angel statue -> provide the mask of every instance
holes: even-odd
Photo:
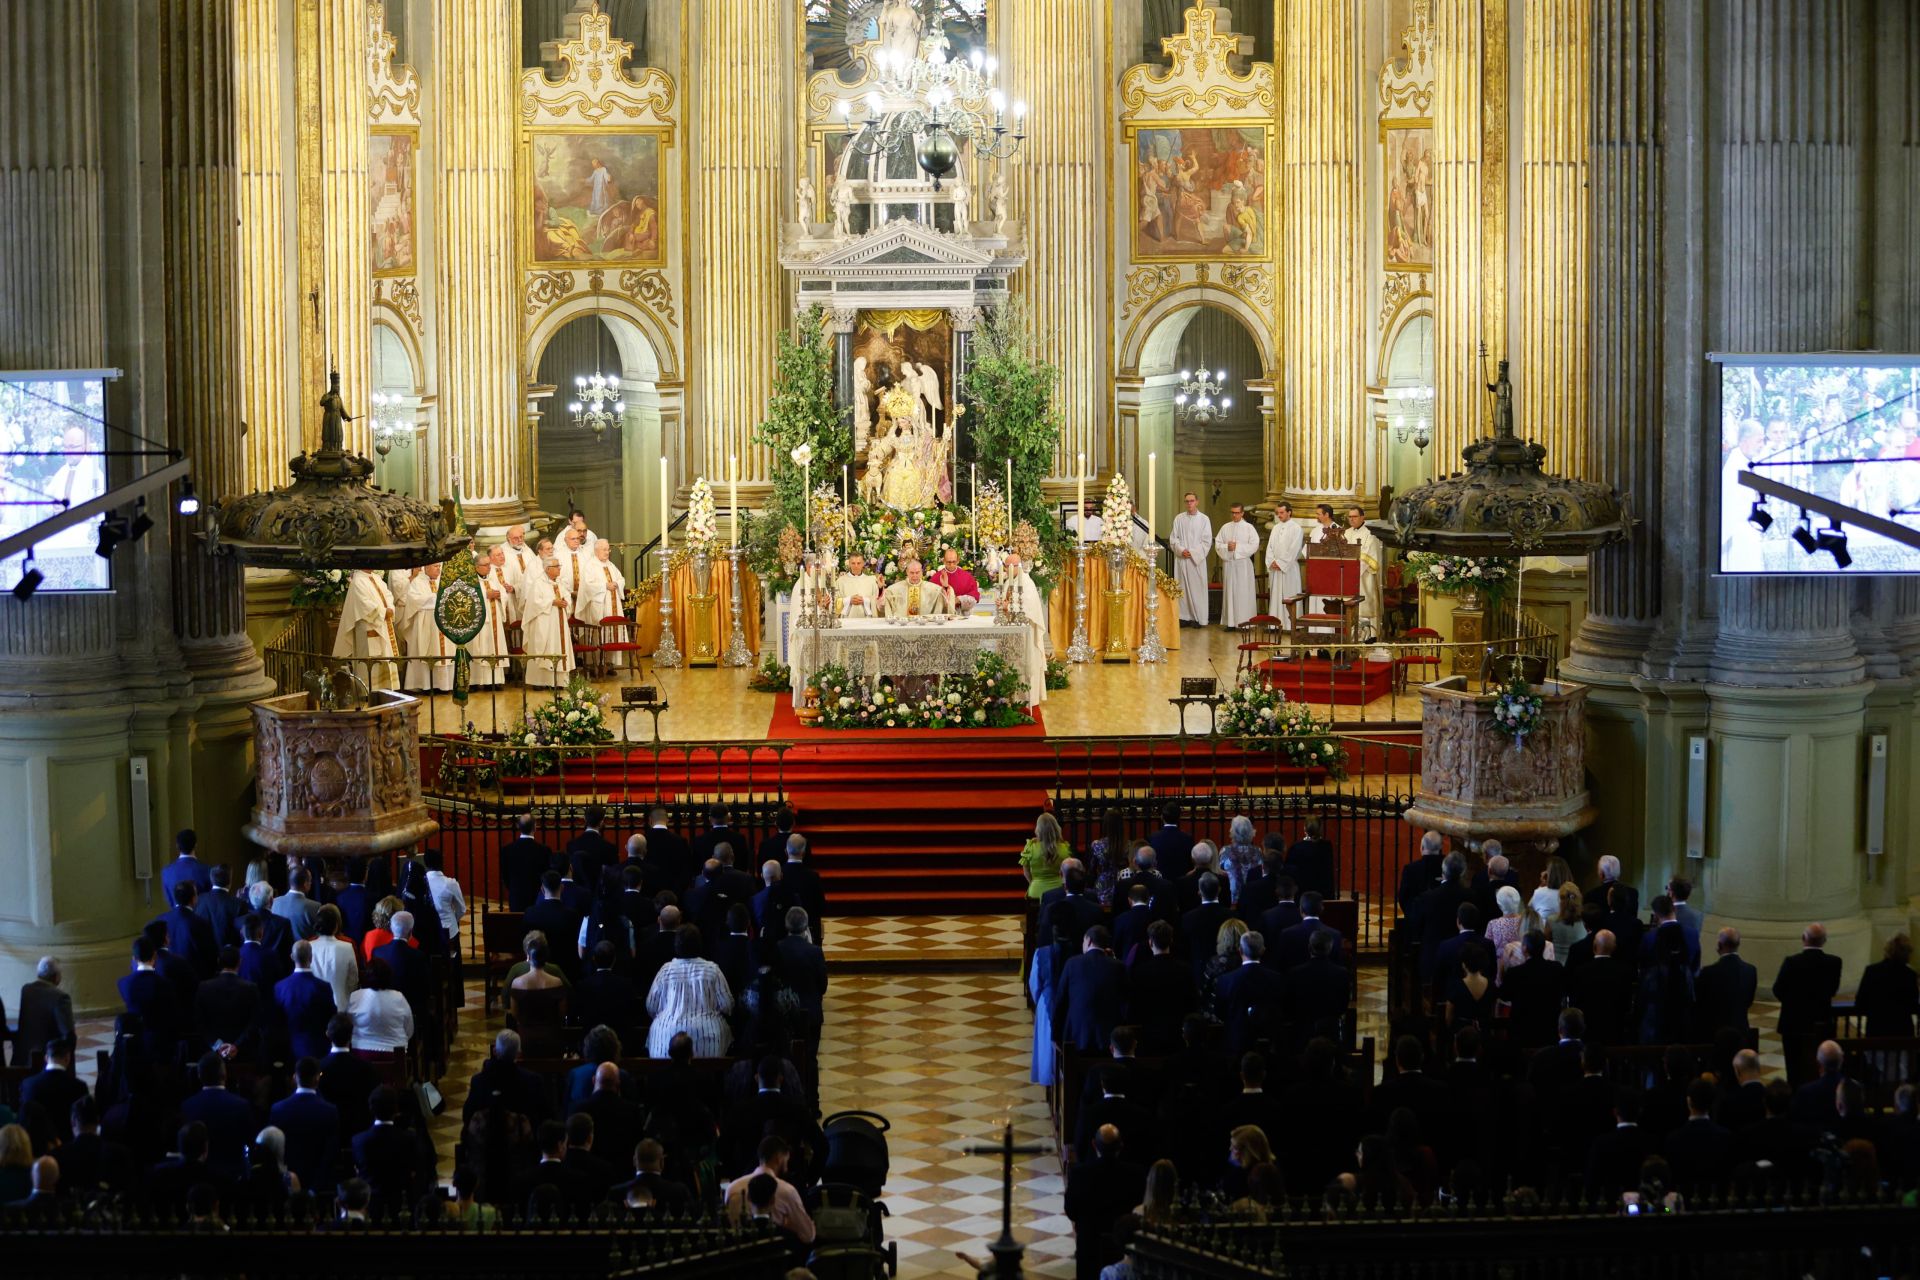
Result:
[[[851,238],[851,216],[854,203],[854,194],[851,178],[842,175],[834,184],[831,197],[833,216],[832,236],[836,241]]]
[[[868,369],[868,359],[864,355],[854,358],[852,376],[854,424],[854,451],[857,456],[864,451],[871,433],[874,383]]]
[[[1007,217],[1008,190],[1004,172],[997,168],[990,179],[988,195],[989,217],[995,224],[1004,223]]]
[[[796,202],[796,220],[804,226],[811,222],[816,200],[816,189],[811,177],[803,174],[797,183],[795,192]]]

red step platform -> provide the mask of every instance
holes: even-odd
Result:
[[[1268,684],[1291,701],[1332,705],[1363,705],[1392,693],[1393,664],[1389,661],[1359,660],[1343,667],[1324,659],[1269,659],[1258,667]]]

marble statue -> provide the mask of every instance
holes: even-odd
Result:
[[[852,182],[849,177],[842,176],[834,184],[832,194],[833,226],[833,239],[840,240],[851,238],[851,217],[854,201]]]
[[[1007,217],[1008,191],[1004,172],[996,168],[990,180],[988,194],[989,217],[995,224],[1004,223]]]
[[[950,191],[953,211],[953,230],[958,233],[964,233],[971,220],[969,204],[971,193],[963,179],[956,177],[947,184]]]
[[[918,58],[923,26],[923,21],[913,0],[888,0],[879,15],[877,23],[882,51],[897,65],[903,66]]]
[[[865,450],[872,428],[872,398],[874,387],[873,379],[868,370],[868,359],[864,355],[854,359],[852,377],[854,421],[854,450],[857,456]]]
[[[917,415],[938,432],[939,418],[944,406],[938,373],[931,364],[921,363],[911,386],[923,407]]]
[[[816,199],[816,189],[810,176],[802,175],[796,186],[796,220],[804,226],[811,223]]]

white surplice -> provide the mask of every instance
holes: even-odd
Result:
[[[504,612],[507,593],[498,573],[491,572],[477,579],[487,608],[484,626],[467,645],[471,659],[469,681],[471,687],[493,687],[504,683],[508,667]]]
[[[537,687],[565,687],[575,666],[570,630],[572,604],[563,584],[543,577],[529,584],[524,594],[523,647],[527,655],[548,655],[543,657],[529,657],[525,664],[525,684]]]
[[[398,671],[391,659],[396,655],[395,636],[390,620],[394,610],[393,596],[383,578],[370,571],[356,570],[351,575],[332,652],[334,657],[357,659],[352,668],[372,689],[393,689],[399,686]]]
[[[439,629],[434,614],[438,583],[423,573],[412,581],[407,594],[408,618],[405,636],[408,658],[405,670],[404,687],[410,691],[450,691],[453,687],[454,674],[453,665],[454,646]]]
[[[1003,589],[1008,593],[1010,604],[1016,600],[1027,618],[1029,634],[1022,664],[1022,672],[1028,684],[1027,699],[1030,704],[1037,705],[1046,702],[1045,674],[1050,645],[1049,618],[1045,603],[1028,573],[1022,570]]]
[[[1383,556],[1383,545],[1373,533],[1364,526],[1358,529],[1347,529],[1344,535],[1347,542],[1360,547],[1360,593],[1362,598],[1359,609],[1361,637],[1369,640],[1378,639],[1382,633],[1382,602],[1380,573]]]
[[[1231,628],[1239,627],[1258,613],[1253,557],[1259,552],[1260,540],[1257,530],[1245,518],[1226,522],[1215,539],[1215,547],[1223,562],[1222,625]]]
[[[850,572],[840,572],[834,581],[834,597],[837,611],[841,617],[858,618],[879,616],[880,602],[880,590],[878,578],[870,573],[856,575]]]
[[[1210,519],[1206,514],[1182,512],[1175,516],[1169,542],[1173,552],[1174,575],[1181,588],[1179,620],[1205,625],[1210,616],[1208,561],[1214,542]],[[1190,559],[1182,556],[1182,551],[1190,553]]]
[[[503,545],[506,561],[502,567],[510,593],[507,603],[506,623],[522,622],[522,601],[526,582],[544,580],[545,575],[535,551],[523,544],[518,547],[508,543]]]
[[[1290,630],[1292,625],[1292,609],[1285,602],[1301,591],[1301,576],[1300,561],[1304,551],[1305,531],[1300,524],[1288,520],[1276,522],[1268,537],[1264,559],[1267,566],[1269,579],[1269,610]]]

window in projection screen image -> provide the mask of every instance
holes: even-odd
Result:
[[[1720,370],[1719,403],[1718,573],[1727,574],[1920,574],[1920,549],[1841,519],[1845,539],[1836,555],[1833,537],[1818,541],[1831,522],[1818,511],[1808,513],[1817,549],[1809,553],[1795,535],[1801,528],[1801,506],[1789,499],[1762,496],[1739,481],[1744,471],[1920,531],[1920,355],[1712,355]]]
[[[15,534],[62,511],[61,499],[74,506],[105,492],[104,371],[0,373],[0,536]],[[44,577],[40,592],[110,590],[110,561],[95,554],[99,519],[86,520],[34,544],[32,564]],[[10,588],[19,581],[27,562],[24,551],[0,561],[0,588]]]

